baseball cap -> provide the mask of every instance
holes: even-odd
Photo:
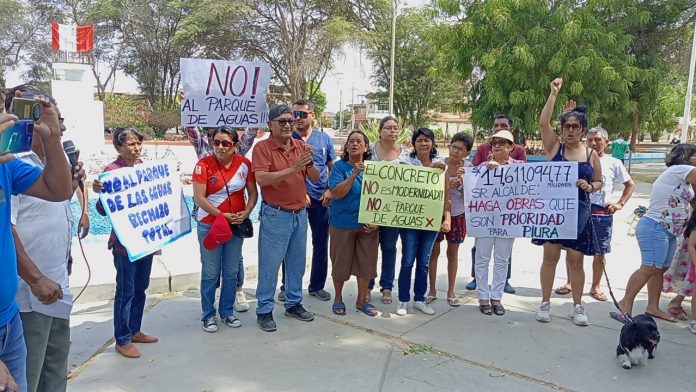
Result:
[[[275,105],[269,109],[269,120],[273,120],[283,114],[291,114],[291,109],[288,105],[280,104],[279,105]]]
[[[506,130],[501,130],[491,136],[489,140],[493,140],[493,138],[498,138],[502,139],[507,140],[514,144],[514,138],[511,132]]]
[[[210,229],[210,230],[203,240],[203,245],[206,249],[211,250],[215,249],[218,246],[232,239],[233,235],[230,226],[228,222],[222,213],[217,216]]]

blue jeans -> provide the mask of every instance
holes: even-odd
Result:
[[[24,340],[22,323],[18,312],[7,324],[0,327],[0,358],[7,368],[19,387],[19,392],[27,392],[27,387],[26,365],[27,351]]]
[[[243,265],[243,256],[240,255],[239,261],[239,265],[237,278],[237,282],[236,287],[239,288],[243,287],[245,273]],[[199,225],[200,223],[197,219],[197,212],[199,208],[197,204],[194,203],[193,208],[191,214],[194,218]]]
[[[410,293],[412,270],[415,262],[414,297],[414,301],[424,301],[427,288],[428,278],[428,266],[430,257],[438,232],[434,231],[411,229],[401,229],[402,251],[402,257],[401,266],[398,279],[399,297],[399,302],[406,302],[410,301]]]
[[[323,206],[321,201],[311,198],[311,204],[307,209],[308,219],[312,234],[312,258],[310,280],[308,291],[312,292],[324,289],[328,271],[328,252],[329,230],[329,208]]]
[[[262,204],[260,212],[260,224],[258,244],[259,263],[258,261],[259,274],[256,294],[258,302],[256,312],[258,314],[271,313],[274,307],[274,296],[277,283],[280,264],[284,259],[286,268],[285,287],[286,296],[285,309],[290,308],[302,302],[302,281],[305,270],[307,233],[308,220],[306,209],[295,214],[278,210]]]
[[[116,344],[123,345],[130,343],[132,335],[140,331],[146,298],[145,292],[149,286],[153,257],[152,255],[146,256],[133,262],[129,261],[129,256],[114,254],[114,263],[116,270],[116,290],[114,302],[114,331]]]
[[[379,228],[379,240],[382,256],[381,270],[379,283],[382,291],[386,289],[392,291],[394,284],[396,257],[397,252],[396,245],[399,235],[400,229],[398,228],[383,226]],[[375,280],[371,278],[368,288],[372,290],[375,284]]]
[[[219,308],[220,317],[224,319],[233,315],[233,308],[236,296],[238,272],[241,262],[241,257],[243,238],[235,237],[211,250],[206,249],[203,245],[203,240],[211,229],[211,224],[200,223],[197,230],[200,247],[201,261],[202,265],[200,291],[201,297],[202,321],[215,316],[216,312],[215,305],[215,295],[218,282],[222,276],[220,293]]]

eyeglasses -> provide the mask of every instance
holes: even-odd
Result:
[[[505,146],[511,144],[509,141],[505,140],[494,140],[490,142],[491,146],[495,147],[498,146]]]
[[[280,127],[282,128],[288,125],[292,127],[293,126],[295,125],[295,120],[293,119],[282,119],[278,120],[271,120],[277,122]]]
[[[233,146],[233,143],[229,141],[225,140],[213,140],[213,144],[217,147],[221,145],[225,148],[229,148]]]
[[[292,115],[294,118],[305,119],[308,117],[311,112],[301,111],[292,111]]]
[[[455,146],[456,145],[451,145],[449,146],[450,150],[451,150],[455,152],[462,153],[466,151],[467,150],[463,147]]]

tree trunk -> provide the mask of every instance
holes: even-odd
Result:
[[[637,136],[639,131],[639,126],[640,112],[636,110],[633,114],[632,121],[632,127],[630,141],[630,150],[635,153],[635,148]]]

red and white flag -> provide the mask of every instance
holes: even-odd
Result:
[[[52,46],[54,50],[57,50],[73,52],[81,52],[92,51],[94,48],[93,37],[93,26],[89,25],[85,26],[71,25],[66,25],[53,22],[51,27],[52,33]]]

